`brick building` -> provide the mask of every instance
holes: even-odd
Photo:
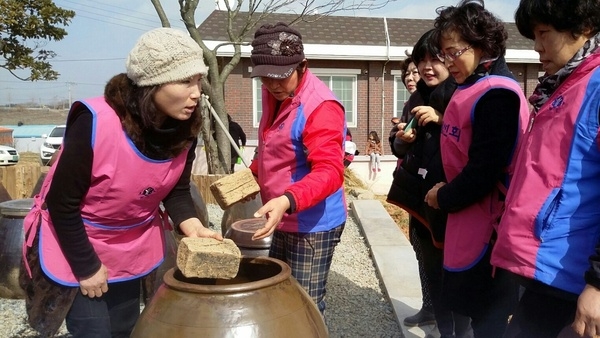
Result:
[[[360,151],[365,148],[368,132],[375,129],[382,139],[386,137],[391,126],[390,118],[399,114],[408,95],[401,78],[400,69],[406,55],[405,50],[410,50],[422,34],[433,27],[434,20],[372,17],[324,16],[315,21],[308,19],[293,25],[302,33],[305,52],[311,72],[327,82],[346,108],[347,124]],[[260,80],[250,78],[252,66],[249,58],[251,49],[249,45],[242,46],[242,59],[227,79],[225,87],[226,106],[229,113],[245,130],[249,140],[256,140],[258,124],[261,114]],[[506,58],[508,65],[528,97],[534,89],[541,71],[538,54],[533,50],[533,42],[521,36],[514,23],[506,23],[508,35]],[[199,27],[206,45],[211,48],[228,41],[226,32],[227,12],[215,10]],[[268,17],[268,23],[291,22],[297,15],[273,13]],[[227,61],[233,54],[233,46],[219,47],[218,56]],[[244,13],[239,14],[233,27],[242,27],[246,20]],[[253,31],[244,38],[244,42],[252,42]]]

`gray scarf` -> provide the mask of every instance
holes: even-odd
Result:
[[[582,47],[567,63],[567,64],[556,73],[552,75],[545,75],[539,78],[539,82],[540,82],[529,99],[529,101],[533,106],[535,112],[537,112],[566,78],[590,55],[596,52],[600,43],[600,33],[598,33],[587,41],[585,43]]]

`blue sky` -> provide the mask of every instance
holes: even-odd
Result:
[[[44,48],[55,51],[58,55],[52,62],[53,68],[61,74],[56,81],[23,82],[17,79],[4,69],[0,69],[0,104],[33,102],[47,104],[101,95],[105,82],[114,75],[125,71],[125,57],[140,35],[146,31],[160,26],[160,22],[150,0],[111,1],[107,0],[54,0],[56,5],[63,8],[76,11],[76,15],[67,29],[68,34],[63,40],[56,42],[48,42]],[[436,15],[435,9],[440,6],[454,5],[459,1],[431,0],[426,1],[404,0],[397,0],[389,3],[384,9],[372,11],[343,12],[339,15],[434,19]],[[486,0],[486,7],[505,21],[514,21],[513,16],[520,0]],[[162,0],[162,5],[173,27],[185,30],[180,18],[178,0]],[[198,25],[215,9],[215,0],[201,0],[195,18]]]

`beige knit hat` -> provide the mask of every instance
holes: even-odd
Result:
[[[128,55],[126,62],[127,75],[137,86],[152,86],[182,80],[198,74],[206,75],[208,69],[204,63],[202,48],[190,36],[179,30],[171,28],[157,28],[143,34]]]

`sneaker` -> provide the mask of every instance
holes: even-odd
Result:
[[[411,326],[409,327],[417,326],[432,325],[436,323],[434,314],[426,309],[422,308],[415,315],[411,316],[405,318],[403,322],[405,326]]]
[[[376,170],[379,172],[382,170],[379,168]]]
[[[376,169],[374,168],[372,168],[372,172],[376,172]]]

